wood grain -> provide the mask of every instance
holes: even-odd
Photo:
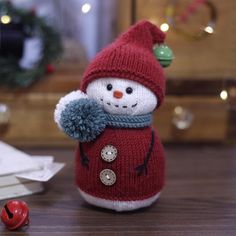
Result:
[[[118,1],[117,8],[117,26],[118,34],[122,32],[130,26],[132,22],[132,7],[131,0],[120,0],[122,1]]]
[[[195,79],[204,79],[227,78],[231,77],[235,79],[236,73],[235,60],[236,40],[236,36],[234,33],[236,30],[236,14],[235,16],[236,1],[232,0],[223,1],[221,0],[213,0],[211,1],[215,6],[218,13],[218,19],[216,25],[216,29],[214,34],[204,39],[196,41],[189,40],[179,35],[171,29],[168,31],[167,38],[167,43],[173,50],[175,55],[175,59],[171,66],[166,69],[167,75],[176,79],[190,78],[195,77]],[[160,26],[164,22],[166,22],[165,15],[165,10],[169,0],[136,0],[136,17],[137,21],[143,19],[150,20]],[[126,18],[119,14],[118,24],[124,28],[120,27],[121,32],[122,31],[126,30],[130,24],[126,19],[129,19],[126,12]],[[125,9],[127,0],[120,0],[119,2]]]
[[[233,140],[235,140],[236,134],[236,122],[235,124],[236,116],[236,85],[234,80],[234,84],[233,82],[228,90],[229,100],[229,117],[228,122],[230,125],[228,131],[228,137]]]
[[[80,80],[82,79],[82,75],[86,66],[86,64],[85,63],[77,64],[73,63],[69,64],[63,63],[65,64],[61,63],[55,66],[55,71],[53,74],[45,76],[46,77],[34,83],[30,86],[26,88],[11,88],[4,86],[0,86],[0,94],[4,95],[5,94],[12,93],[16,94],[17,97],[18,94],[37,93],[66,93],[75,89],[79,88]]]
[[[55,107],[60,98],[66,94],[50,93],[31,93],[21,94],[9,93],[2,96],[0,94],[0,100],[9,106],[11,112],[11,116],[7,131],[0,133],[0,136],[2,140],[10,143],[16,145],[25,145],[32,146],[36,145],[41,146],[58,146],[73,145],[72,140],[67,137],[58,128],[54,121],[54,117],[53,116]]]
[[[227,103],[223,101],[218,97],[198,96],[199,97],[189,96],[168,96],[165,100],[163,105],[160,109],[155,112],[154,119],[154,126],[156,126],[163,141],[174,142],[223,142],[227,140],[227,130],[230,123],[228,123],[228,108]],[[174,109],[179,106],[187,110],[192,113],[193,117],[192,123],[190,127],[184,130],[179,130],[173,123]]]
[[[93,207],[84,202],[78,194],[74,182],[74,176],[73,151],[64,149],[50,150],[24,150],[32,154],[54,155],[57,161],[62,161],[67,163],[66,167],[46,185],[46,191],[41,194],[20,198],[29,204],[30,208],[30,226],[23,231],[9,232],[0,224],[0,236],[6,236],[15,235],[27,236],[50,235],[64,235],[68,236],[81,235],[85,236],[100,235],[108,236],[128,235],[132,236],[137,235],[143,236],[150,235],[161,236],[165,235],[170,236],[232,236],[236,235],[236,228],[235,224],[236,214],[236,155],[235,157],[236,150],[235,146],[195,146],[177,145],[179,146],[166,145],[167,163],[167,177],[166,186],[159,201],[150,208],[129,213],[118,213]],[[1,201],[0,204],[2,207],[5,201]]]
[[[194,97],[186,96],[168,96],[160,110],[154,113],[154,125],[158,130],[163,141],[168,142],[172,142],[176,141],[181,142],[223,142],[227,140],[228,116],[227,104],[225,103],[219,98],[203,96]],[[53,115],[56,104],[64,94],[60,93],[32,93],[16,95],[15,93],[9,93],[2,96],[0,94],[0,100],[7,104],[11,110],[11,119],[7,129],[0,132],[0,137],[5,141],[15,145],[22,146],[72,146],[74,142],[72,140],[59,130],[54,121]],[[192,125],[187,129],[183,131],[177,129],[172,123],[174,108],[180,106],[188,110],[193,114],[194,118]]]

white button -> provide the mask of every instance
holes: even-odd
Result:
[[[114,173],[115,172],[109,169],[105,169],[101,171],[100,174],[100,179],[103,184],[107,186],[109,186],[113,185],[116,181],[116,174]]]
[[[110,145],[108,145],[104,147],[101,152],[101,156],[103,160],[107,162],[111,162],[115,160],[117,156],[117,150],[114,146]]]

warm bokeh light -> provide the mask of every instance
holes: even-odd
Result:
[[[205,26],[205,30],[204,28],[205,32],[206,32],[210,34],[211,34],[215,31],[214,30],[211,26],[207,26],[206,28]]]
[[[91,5],[88,3],[86,3],[82,5],[81,11],[85,14],[87,14],[91,9]]]
[[[175,106],[174,112],[177,114],[181,114],[183,110],[183,108],[179,106],[177,106],[176,108]]]
[[[161,23],[160,29],[164,32],[165,32],[169,30],[169,25],[167,23],[163,23],[162,25]]]
[[[226,100],[228,98],[228,94],[226,90],[222,90],[220,94],[220,96],[222,100]]]
[[[2,17],[1,15],[1,21],[3,24],[7,24],[11,22],[11,17],[7,15],[3,15]]]

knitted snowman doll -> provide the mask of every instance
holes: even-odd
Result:
[[[152,112],[160,106],[163,100],[165,91],[165,79],[162,66],[167,66],[172,59],[171,50],[162,45],[166,35],[154,25],[147,21],[142,21],[133,26],[113,43],[99,53],[90,64],[86,70],[82,80],[81,89],[70,93],[61,99],[57,105],[54,116],[59,128],[69,136],[79,141],[76,156],[76,182],[81,196],[89,203],[101,207],[121,211],[128,211],[149,206],[158,199],[164,184],[165,172],[165,164],[163,148],[157,133],[152,126]],[[156,43],[158,47],[154,54],[153,47]]]

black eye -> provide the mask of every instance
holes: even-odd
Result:
[[[126,93],[129,94],[130,94],[134,91],[133,90],[131,87],[127,87],[126,89]]]
[[[113,87],[111,86],[113,85],[109,84],[107,86],[107,90],[110,91],[111,91]]]

